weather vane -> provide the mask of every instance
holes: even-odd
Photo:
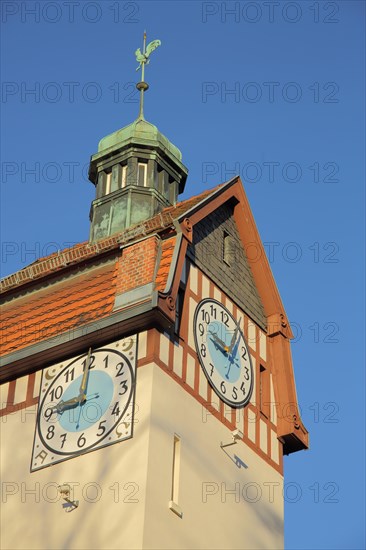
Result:
[[[139,118],[144,118],[143,113],[144,92],[148,90],[149,86],[144,80],[145,64],[149,64],[150,60],[150,55],[157,47],[161,45],[161,40],[154,40],[146,46],[146,30],[143,37],[143,51],[142,53],[139,47],[135,52],[136,60],[140,63],[136,70],[137,72],[141,67],[141,81],[136,84],[136,88],[140,91],[140,107]]]

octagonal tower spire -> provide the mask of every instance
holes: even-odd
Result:
[[[139,115],[135,121],[100,140],[97,153],[90,158],[89,178],[96,188],[96,197],[91,206],[90,217],[91,222],[90,241],[94,242],[98,240],[122,231],[153,216],[166,207],[176,203],[178,194],[183,192],[188,172],[182,161],[182,153],[153,125],[144,119],[144,94],[150,86],[145,81],[145,65],[149,64],[151,53],[161,44],[160,40],[154,40],[146,46],[146,32],[144,32],[143,50],[137,49],[135,55],[139,65],[136,70],[141,69],[141,79],[136,86],[140,93]]]

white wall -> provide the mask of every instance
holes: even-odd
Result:
[[[283,547],[283,519],[282,476],[242,442],[225,449],[231,457],[236,453],[249,467],[239,469],[220,447],[220,442],[231,442],[230,430],[212,416],[174,380],[158,366],[150,364],[137,369],[136,412],[133,438],[29,474],[36,415],[36,406],[1,418],[1,441],[2,494],[1,517],[1,547],[5,549],[77,549],[198,548],[277,549]],[[178,503],[184,513],[181,519],[167,507],[171,496],[173,441],[175,432],[181,437],[181,458]],[[80,501],[79,508],[66,514],[55,486],[67,482],[76,483],[73,498]]]

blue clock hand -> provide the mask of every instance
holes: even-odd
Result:
[[[86,402],[87,401],[91,400],[89,399],[98,398],[100,394],[96,393],[91,395],[89,397],[82,402],[79,402],[80,407],[79,410],[78,421],[77,419],[76,429],[78,429],[80,424],[79,425],[81,414],[82,408]]]
[[[236,367],[240,367],[240,365],[236,364],[235,362],[236,358],[236,356],[239,344],[240,336],[237,340],[237,341],[234,346],[233,350],[230,354],[229,352],[228,361],[228,363],[226,367],[228,370],[225,376],[228,380],[229,379],[229,375],[231,368],[231,366],[235,363]]]

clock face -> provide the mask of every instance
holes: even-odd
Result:
[[[226,308],[216,300],[210,299],[205,299],[196,306],[194,318],[194,335],[197,354],[203,370],[210,384],[218,396],[226,403],[235,408],[243,407],[249,402],[253,387],[253,371],[249,351],[240,327],[240,319],[236,320]]]
[[[42,376],[33,453],[31,467],[31,472],[50,465],[128,438],[132,436],[133,403],[135,383],[136,337],[134,336],[100,349],[92,350],[85,354],[66,362],[44,370]]]

